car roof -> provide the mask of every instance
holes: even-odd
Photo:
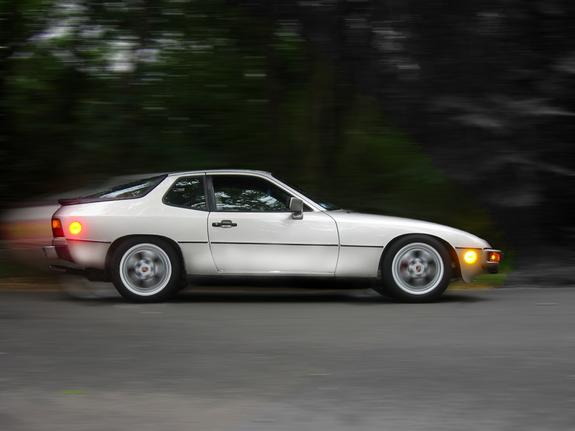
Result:
[[[208,170],[202,170],[186,171],[170,172],[166,175],[171,176],[176,176],[198,174],[257,174],[271,177],[273,173],[266,171],[259,170],[239,169],[212,169]]]

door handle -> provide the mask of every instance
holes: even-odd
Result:
[[[236,227],[237,225],[237,223],[235,223],[230,220],[223,220],[220,222],[213,222],[212,225],[214,227],[221,227],[225,228],[232,227]]]

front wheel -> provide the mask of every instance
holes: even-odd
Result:
[[[180,282],[182,269],[178,254],[170,244],[164,240],[153,238],[132,238],[122,243],[114,252],[112,256],[111,267],[112,280],[117,290],[124,298],[136,302],[159,302],[170,298],[178,289]]]
[[[441,296],[448,286],[452,274],[451,259],[446,247],[439,241],[427,236],[414,235],[403,238],[391,245],[385,253],[381,266],[382,284],[377,290],[399,300],[410,302],[423,302],[435,300]]]

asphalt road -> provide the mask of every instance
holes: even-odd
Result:
[[[394,304],[367,291],[249,291],[183,292],[175,302],[153,305],[131,305],[110,294],[71,296],[51,291],[0,291],[0,430],[37,430],[231,430],[235,431],[304,430],[407,430],[575,430],[575,288],[524,288],[449,292],[441,303],[417,305]]]

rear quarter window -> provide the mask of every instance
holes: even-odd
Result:
[[[182,177],[177,179],[165,195],[163,199],[164,204],[179,207],[203,211],[207,210],[206,194],[204,185],[203,176],[192,176],[188,177]]]

